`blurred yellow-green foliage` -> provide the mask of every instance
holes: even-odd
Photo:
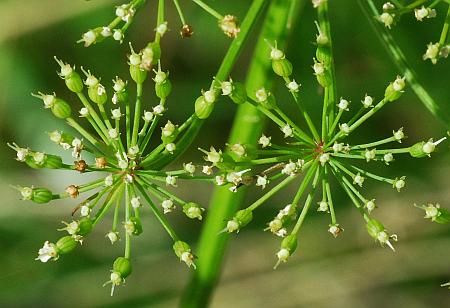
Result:
[[[75,43],[83,32],[92,27],[107,24],[112,18],[117,1],[47,0],[1,0],[0,5],[0,169],[0,307],[175,307],[190,274],[173,254],[167,236],[153,217],[144,221],[145,234],[133,242],[134,273],[112,298],[108,289],[100,286],[108,279],[111,263],[122,248],[112,246],[104,237],[109,228],[106,220],[77,251],[56,262],[43,264],[34,260],[44,240],[57,238],[61,220],[68,220],[74,204],[69,200],[42,206],[20,201],[16,192],[8,184],[43,185],[57,191],[70,184],[85,182],[87,176],[58,171],[42,171],[30,170],[14,160],[15,153],[5,146],[11,141],[43,151],[59,151],[49,141],[45,132],[66,126],[41,107],[41,102],[31,97],[31,91],[55,92],[77,106],[74,98],[56,74],[57,66],[53,59],[55,55],[69,62],[90,69],[108,84],[117,75],[127,77],[126,57],[128,46],[108,40],[87,49]],[[376,199],[379,207],[377,214],[389,230],[400,235],[396,253],[381,248],[368,237],[362,220],[341,191],[335,190],[337,215],[346,232],[336,240],[327,234],[328,218],[315,213],[308,218],[295,256],[276,271],[272,270],[279,241],[261,230],[265,224],[288,200],[283,193],[272,199],[260,210],[254,221],[233,240],[228,252],[222,278],[212,301],[212,307],[442,307],[450,304],[450,291],[438,285],[450,280],[450,226],[436,225],[424,220],[422,211],[413,207],[413,203],[438,202],[449,209],[449,143],[430,159],[413,160],[406,157],[398,160],[387,169],[390,175],[407,175],[408,187],[400,194],[388,186],[368,185],[364,192]],[[196,29],[192,39],[181,39],[178,34],[178,20],[174,8],[169,5],[168,18],[171,31],[163,39],[163,64],[170,72],[175,91],[169,102],[169,117],[178,123],[192,112],[194,99],[202,88],[208,85],[230,41],[220,32],[214,20],[186,1],[182,1],[188,18]],[[366,92],[381,98],[386,84],[396,76],[397,71],[355,1],[330,1],[335,47],[339,94],[358,104]],[[433,66],[420,60],[426,44],[437,40],[443,20],[443,13],[438,18],[419,24],[409,15],[392,31],[423,83],[442,107],[448,112],[450,99],[450,58]],[[408,91],[400,101],[388,106],[367,123],[354,139],[376,140],[403,126],[410,141],[442,136],[446,129],[431,116],[412,92]],[[318,116],[321,100],[310,68],[314,50],[314,12],[308,3],[293,32],[287,52],[296,69],[294,75],[302,85],[303,96],[314,116]],[[201,160],[195,146],[223,145],[227,137],[235,109],[232,104],[221,102],[182,162]],[[139,13],[127,37],[139,49],[153,37],[156,1],[150,0]],[[207,184],[187,184],[178,188],[184,196],[207,205],[211,189]],[[242,18],[250,1],[210,1],[219,12],[229,12]],[[201,226],[175,214],[174,224],[194,245]],[[233,72],[234,79],[242,79],[251,56],[253,38]],[[145,104],[154,105],[149,95]],[[248,201],[256,196],[256,190],[249,195]]]

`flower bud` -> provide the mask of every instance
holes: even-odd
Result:
[[[151,42],[141,52],[142,55],[141,60],[141,68],[146,69],[144,70],[150,71],[152,67],[153,66],[157,64],[160,59],[161,55],[161,48],[159,43],[157,42]]]
[[[200,207],[199,205],[193,202],[190,202],[183,205],[183,211],[186,215],[188,218],[202,220],[202,213],[205,209]]]
[[[71,252],[76,248],[77,244],[77,242],[72,236],[68,235],[61,238],[56,242],[56,246],[58,254],[67,254]]]
[[[209,116],[212,112],[214,108],[214,103],[209,103],[206,101],[204,96],[203,95],[199,97],[198,97],[196,101],[195,102],[195,112],[196,116],[200,119],[205,119],[209,117]]]
[[[431,153],[435,151],[436,146],[446,139],[446,137],[444,137],[436,141],[433,141],[433,139],[430,139],[426,142],[422,141],[417,143],[410,147],[409,152],[412,157],[420,158],[426,156],[430,156]]]
[[[224,19],[220,19],[218,23],[220,28],[228,37],[232,38],[236,38],[240,31],[240,29],[238,25],[238,21],[236,17],[232,15],[227,15],[222,18]]]
[[[141,222],[139,218],[135,217],[131,217],[127,223],[126,221],[126,224],[130,224],[130,228],[126,230],[128,231],[126,232],[130,231],[131,234],[136,236],[141,234],[143,231]],[[133,227],[131,229],[131,225],[132,223]]]
[[[71,115],[71,108],[69,104],[63,100],[58,98],[56,98],[51,108],[53,114],[58,118],[60,118],[65,119],[70,117]]]
[[[272,60],[272,68],[276,75],[283,77],[289,77],[292,73],[292,64],[288,59],[284,58],[282,59],[276,60]]]
[[[404,176],[403,176],[399,178],[396,178],[393,182],[392,186],[399,192],[406,185],[405,181],[406,177]]]
[[[117,257],[113,264],[113,271],[119,273],[122,279],[123,279],[129,276],[132,272],[132,265],[129,259],[124,257]]]
[[[168,121],[165,126],[160,129],[162,129],[161,138],[162,142],[166,145],[174,142],[177,137],[179,132],[177,126],[176,126],[169,121]]]

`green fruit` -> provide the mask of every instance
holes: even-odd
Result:
[[[56,244],[57,250],[59,254],[66,254],[71,252],[76,248],[77,244],[76,240],[71,236],[64,236],[58,240]]]
[[[116,272],[120,273],[121,278],[125,278],[129,276],[130,275],[132,271],[132,267],[131,263],[129,259],[124,257],[119,257],[114,261],[113,266],[113,271]]]
[[[71,115],[71,108],[69,104],[63,100],[58,98],[56,98],[54,103],[51,109],[54,115],[59,118],[65,119],[70,117]]]
[[[32,201],[36,203],[42,204],[50,202],[52,199],[53,195],[51,191],[45,188],[34,188],[33,190],[33,194],[31,198]]]

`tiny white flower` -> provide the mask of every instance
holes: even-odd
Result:
[[[156,84],[162,84],[167,78],[167,74],[164,72],[160,70],[156,71],[155,72],[155,78],[152,80],[154,80]]]
[[[81,117],[85,117],[89,116],[89,112],[88,108],[84,107],[82,108],[81,108],[79,112],[80,116]]]
[[[177,182],[177,178],[176,176],[168,175],[167,175],[165,180],[166,184],[166,185],[175,186],[176,186]]]
[[[393,161],[394,159],[394,158],[392,153],[386,153],[385,155],[384,153],[383,159],[386,164],[389,165],[389,163]]]
[[[113,109],[111,110],[112,116],[112,118],[115,120],[119,120],[122,116],[122,114],[120,108],[115,108],[117,109]]]
[[[181,260],[181,261],[185,262],[188,267],[193,267],[195,270],[196,266],[194,262],[194,255],[189,251],[185,251],[187,252],[182,253],[180,258]]]
[[[246,151],[245,147],[241,144],[239,143],[235,143],[237,144],[233,144],[230,148],[231,152],[232,152],[238,156],[238,157],[242,157],[246,155]]]
[[[113,129],[108,130],[108,134],[111,139],[117,139],[119,135],[117,129],[115,128],[111,128]]]
[[[421,8],[417,8],[414,10],[415,16],[415,18],[419,21],[421,21],[429,15],[429,13],[428,9],[423,6]]]
[[[108,175],[107,178],[106,176],[104,181],[106,187],[107,186],[109,187],[113,185],[113,175],[112,174]]]
[[[144,111],[144,115],[143,118],[145,122],[150,122],[153,118],[153,113],[149,111]]]
[[[400,191],[406,184],[405,179],[406,177],[404,176],[400,178],[396,178],[393,183],[393,186],[399,193]]]
[[[134,177],[132,175],[128,174],[126,174],[124,178],[124,182],[129,184],[133,183],[134,179]]]
[[[262,188],[262,189],[266,189],[265,188],[268,183],[267,175],[261,176],[257,175],[256,186],[258,186]]]
[[[328,232],[331,233],[335,238],[344,230],[338,225],[340,224],[333,224],[329,226]]]
[[[271,145],[271,138],[270,136],[268,137],[263,134],[260,138],[259,137],[258,144],[259,144],[264,148]]]
[[[285,55],[283,51],[273,47],[271,47],[270,58],[273,60],[280,60],[285,58]]]
[[[123,224],[125,231],[128,235],[130,235],[135,231],[136,227],[134,223],[131,221],[129,220],[123,223]]]
[[[350,128],[348,124],[346,123],[341,123],[343,124],[339,124],[340,131],[344,134],[347,135],[350,133]]]
[[[119,29],[114,29],[114,31],[113,36],[114,40],[122,42],[123,40],[123,32]]]
[[[366,94],[364,98],[364,100],[362,100],[362,103],[365,108],[369,108],[373,106],[373,98],[370,96]]]
[[[16,155],[17,159],[16,157],[17,160],[22,162],[25,161],[26,158],[29,154],[29,149],[23,148],[19,148],[17,151]]]
[[[284,248],[281,248],[276,254],[278,260],[274,268],[275,270],[279,265],[279,264],[283,262],[283,263],[287,262],[288,258],[290,257],[290,253],[288,249]]]
[[[429,156],[430,156],[431,153],[435,151],[436,146],[442,142],[442,141],[446,140],[446,137],[444,137],[434,142],[433,139],[429,139],[428,142],[424,143],[422,147],[423,152]]]
[[[379,19],[385,26],[386,27],[390,29],[392,24],[394,23],[394,15],[390,14],[391,13],[383,12],[379,17]]]
[[[349,110],[348,105],[349,107],[349,101],[348,101],[345,99],[341,98],[337,106],[338,106],[339,109],[348,111]]]
[[[371,149],[373,150],[366,149],[365,153],[364,151],[364,156],[367,162],[371,161],[369,160],[374,160],[376,157],[376,149]]]
[[[169,199],[164,199],[166,200],[163,200],[161,205],[162,205],[163,210],[164,214],[166,214],[172,212],[175,208],[174,203],[173,201]]]
[[[134,209],[141,207],[140,197],[133,197],[130,201],[131,205]]]
[[[284,165],[284,167],[281,172],[283,174],[291,176],[295,176],[297,169],[297,164],[291,161],[290,162]]]
[[[61,145],[63,149],[66,150],[70,149],[71,147],[71,145],[67,143],[62,142],[61,144],[60,142],[60,147]]]
[[[48,109],[49,108],[53,107],[54,104],[56,100],[56,96],[54,95],[43,95],[41,96],[44,103],[44,108]]]
[[[161,104],[156,105],[158,106],[153,107],[153,113],[156,115],[162,115],[165,110],[164,106]]]
[[[429,218],[433,221],[439,216],[440,212],[440,205],[438,204],[434,205],[430,203],[425,207],[424,206],[425,214],[424,218]]]
[[[157,29],[156,27],[156,32],[162,37],[167,32],[168,28],[168,24],[166,21],[158,25]]]
[[[165,148],[169,153],[173,154],[176,149],[176,147],[175,143],[170,143],[166,144]]]
[[[290,125],[287,124],[281,128],[281,130],[284,134],[284,138],[291,137],[293,136],[293,130]]]
[[[108,27],[103,27],[101,33],[102,36],[104,37],[108,37],[112,35],[112,32],[110,28]]]
[[[124,159],[120,159],[122,158],[118,159],[118,165],[120,169],[124,170],[128,168],[128,161]]]
[[[358,174],[355,175],[353,179],[353,183],[359,185],[361,188],[365,180],[365,178],[358,173]]]
[[[319,204],[317,211],[322,212],[328,212],[328,203],[325,201],[323,200],[317,203]]]
[[[291,92],[295,93],[299,91],[301,85],[299,84],[294,80],[291,81],[286,85],[290,92]]]
[[[314,74],[317,75],[323,75],[325,72],[325,65],[321,62],[316,62],[316,64],[315,62],[313,66]]]
[[[385,11],[394,10],[395,8],[395,6],[390,2],[386,2],[385,4],[384,2],[382,9],[383,7],[383,11]]]
[[[138,145],[134,145],[134,146],[129,147],[128,152],[128,156],[131,157],[135,157],[139,152],[139,147]]]
[[[219,175],[215,177],[216,184],[219,186],[224,185],[225,183],[225,176],[221,175]]]
[[[62,140],[62,133],[56,130],[54,131],[50,133],[49,132],[49,137],[51,141],[56,143],[59,144]]]
[[[44,153],[40,152],[37,152],[33,153],[33,159],[36,164],[40,165],[44,163],[46,158],[46,155]]]
[[[127,13],[127,10],[125,5],[121,5],[123,6],[118,6],[115,11],[115,13],[117,17],[122,17],[120,18],[124,17]]]
[[[31,199],[33,195],[33,189],[29,187],[22,187],[20,190],[21,195],[23,200],[31,200]]]
[[[265,88],[261,88],[255,92],[255,95],[258,102],[263,102],[267,101],[268,95],[268,94]]]
[[[319,157],[319,161],[323,167],[330,159],[330,157],[329,153],[322,153]]]
[[[57,249],[56,245],[47,241],[46,241],[43,246],[43,247],[39,249],[38,253],[38,257],[34,260],[38,260],[44,263],[45,263],[51,259],[56,260],[57,260],[59,256],[58,257]]]
[[[392,85],[394,90],[398,92],[400,92],[404,89],[406,85],[405,81],[405,77],[403,77],[397,76],[397,77],[393,83]]]
[[[208,90],[203,93],[204,98],[207,103],[214,103],[216,99],[216,96],[214,91],[212,90]]]
[[[369,214],[376,208],[375,199],[371,199],[373,200],[367,200],[365,204],[365,208],[366,208]]]
[[[97,37],[96,33],[92,30],[90,30],[88,31],[82,35],[81,43],[82,42],[84,42],[84,46],[87,47],[91,45],[96,42]]]
[[[183,167],[186,172],[191,174],[191,175],[195,173],[196,168],[194,164],[191,161],[190,163],[184,164],[183,163]]]
[[[339,143],[335,142],[333,145],[332,150],[333,148],[334,153],[342,152],[344,148],[344,143]]]
[[[111,244],[113,244],[119,240],[119,236],[118,232],[111,231],[106,234],[106,237],[110,240]]]
[[[231,81],[223,81],[225,82],[221,82],[221,85],[222,95],[227,96],[231,94],[233,90],[233,85]]]
[[[164,127],[160,128],[162,129],[162,136],[167,137],[168,137],[172,136],[176,128],[176,126],[169,120],[168,120]]]
[[[227,224],[226,228],[227,232],[231,233],[235,231],[238,231],[239,229],[239,224],[236,220],[232,219],[234,220],[229,220],[227,223]]]
[[[69,223],[64,222],[61,222],[67,226],[64,228],[58,229],[58,231],[66,231],[71,235],[76,235],[76,234],[79,230],[79,223],[77,221],[73,221]]]
[[[91,210],[89,206],[85,205],[84,205],[80,208],[80,212],[81,216],[85,217],[90,215]]]
[[[206,174],[207,175],[211,175],[213,172],[213,166],[204,165],[203,167],[202,165],[202,173]]]
[[[430,59],[433,64],[435,64],[437,63],[440,50],[440,44],[438,43],[432,44],[434,43],[429,43],[427,46],[427,48],[425,53],[423,56],[423,60],[425,60]]]
[[[405,137],[403,130],[403,127],[396,131],[393,131],[393,135],[394,139],[400,143],[401,143],[402,139],[406,138]]]
[[[222,156],[222,152],[221,150],[217,151],[214,147],[211,146],[209,152],[201,149],[199,149],[207,155],[207,156],[204,157],[205,161],[212,162],[210,163],[216,164],[222,161],[223,160]]]

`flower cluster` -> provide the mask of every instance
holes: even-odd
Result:
[[[125,37],[126,32],[132,23],[135,15],[140,8],[145,4],[146,0],[133,0],[127,3],[120,5],[115,8],[115,17],[108,25],[98,27],[91,29],[84,33],[78,43],[83,43],[85,47],[88,47],[110,37],[119,42],[122,43]],[[198,0],[194,0],[195,3],[208,13],[218,20],[218,25],[221,31],[229,37],[234,38],[239,34],[240,30],[237,18],[232,15],[227,15],[223,16],[202,1]],[[182,24],[180,31],[180,35],[183,37],[190,37],[194,34],[192,26],[186,23],[183,12],[177,0],[173,0]],[[168,26],[168,22],[164,20],[163,15],[159,15],[155,31],[161,38],[169,30]],[[159,11],[164,11],[164,1],[160,1],[159,7]]]
[[[252,104],[278,126],[284,142],[277,144],[271,136],[263,134],[259,140],[259,148],[245,144],[230,144],[225,152],[211,147],[209,151],[200,149],[205,154],[204,160],[211,164],[204,167],[205,173],[211,174],[213,166],[217,169],[215,175],[216,185],[228,185],[230,191],[235,192],[241,185],[255,185],[266,191],[264,195],[247,207],[238,211],[226,224],[223,232],[237,232],[251,222],[255,211],[269,198],[303,175],[293,200],[272,219],[265,230],[283,238],[280,248],[276,255],[278,259],[276,266],[288,259],[296,249],[300,229],[311,207],[317,204],[317,211],[330,214],[329,233],[335,237],[339,236],[344,230],[338,222],[332,195],[331,183],[333,177],[348,196],[365,221],[368,234],[377,242],[394,250],[393,242],[397,240],[397,235],[389,233],[382,223],[373,217],[372,213],[377,206],[374,198],[365,197],[359,189],[371,180],[390,185],[395,190],[399,192],[407,185],[405,176],[391,178],[372,173],[362,166],[361,162],[369,164],[380,163],[387,166],[393,163],[399,155],[406,154],[414,158],[429,157],[446,138],[424,140],[405,147],[388,147],[387,144],[402,144],[406,137],[403,128],[393,130],[392,135],[380,140],[357,144],[346,141],[361,125],[387,104],[395,102],[402,96],[406,86],[405,78],[399,76],[388,84],[381,99],[377,103],[374,97],[366,94],[361,100],[359,110],[352,116],[347,116],[352,104],[350,100],[337,97],[334,79],[334,69],[331,56],[331,39],[322,19],[317,25],[318,29],[316,57],[312,68],[315,76],[324,93],[322,119],[319,130],[311,119],[301,99],[301,85],[292,78],[293,70],[291,62],[287,59],[285,53],[276,46],[270,46],[270,57],[274,73],[282,78],[301,114],[308,130],[303,129],[280,108],[273,93],[263,87],[247,96],[240,83],[231,80],[221,82],[222,94],[238,104],[245,102]],[[428,208],[429,217],[436,220],[446,216],[439,207]],[[275,182],[279,182],[268,190],[267,186]],[[319,188],[323,190],[321,194],[316,193]],[[299,203],[304,197],[303,206]]]
[[[125,244],[124,256],[118,257],[114,263],[108,283],[112,285],[112,293],[115,286],[121,285],[131,272],[130,254],[132,238],[143,233],[144,205],[148,207],[171,237],[175,254],[190,267],[195,268],[194,256],[189,245],[180,239],[164,214],[174,212],[179,206],[188,218],[202,220],[204,208],[193,202],[187,202],[172,193],[169,188],[178,186],[180,180],[204,179],[195,175],[197,168],[193,163],[184,163],[182,170],[164,171],[164,167],[173,161],[180,153],[177,145],[187,134],[196,116],[192,115],[182,125],[177,125],[168,120],[161,128],[161,143],[151,147],[149,141],[156,132],[166,110],[166,102],[172,88],[168,73],[161,69],[159,42],[150,43],[138,53],[132,49],[128,59],[131,78],[136,87],[136,96],[133,100],[128,90],[128,82],[118,77],[113,80],[111,90],[97,77],[88,70],[81,68],[85,78],[72,66],[56,58],[60,68],[59,74],[70,91],[77,96],[83,107],[79,111],[77,116],[71,109],[75,106],[54,94],[37,93],[32,95],[42,100],[45,108],[50,109],[57,118],[63,119],[76,131],[77,135],[56,130],[49,133],[49,138],[64,150],[71,151],[74,163],[64,163],[60,156],[33,150],[13,143],[8,145],[16,151],[16,159],[35,169],[49,168],[74,171],[82,174],[94,172],[99,175],[99,179],[79,185],[69,185],[62,193],[53,193],[48,188],[29,186],[15,186],[23,199],[42,204],[58,199],[69,198],[77,201],[81,194],[90,193],[82,201],[78,201],[72,212],[73,221],[63,222],[63,227],[58,230],[68,233],[55,242],[46,241],[35,259],[44,262],[58,259],[63,255],[71,252],[87,238],[97,224],[109,213],[113,215],[112,226],[105,236],[113,245],[123,237]],[[156,105],[144,104],[142,98],[144,82],[155,67],[153,80],[156,97],[160,100]]]
[[[382,9],[383,12],[378,16],[379,21],[385,25],[389,29],[399,21],[402,16],[409,13],[414,14],[415,19],[419,22],[432,18],[436,18],[437,14],[435,7],[441,2],[446,2],[444,1],[428,1],[424,0],[422,1],[416,1],[410,4],[403,4],[399,1],[387,2],[383,4]],[[450,51],[450,43],[448,34],[448,30],[450,13],[450,8],[449,8],[440,37],[439,41],[435,43],[430,42],[427,46],[426,50],[423,56],[423,60],[429,60],[435,65],[440,58],[447,58]]]

